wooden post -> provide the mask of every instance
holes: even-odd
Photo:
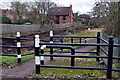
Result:
[[[113,37],[111,35],[109,38],[109,42],[108,55],[108,64],[107,69],[108,67],[107,72],[107,78],[110,79],[111,79],[112,75],[112,65],[113,59],[112,61],[113,53]]]
[[[97,44],[100,44],[100,32],[97,32]],[[99,56],[100,50],[100,46],[97,46],[97,56]],[[99,58],[96,58],[96,61],[100,61]]]

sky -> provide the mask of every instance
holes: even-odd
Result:
[[[67,7],[68,5],[69,7],[71,3],[72,4],[73,12],[76,13],[74,12],[85,13],[90,12],[94,5],[95,1],[96,0],[53,0],[51,0],[56,2],[54,3],[57,3],[59,5],[63,5]]]
[[[95,0],[50,0],[53,1],[58,4],[59,6],[65,6],[65,7],[69,7],[71,3],[72,4],[73,11],[75,13],[75,12],[79,12],[79,14],[83,14],[83,13],[91,12],[91,10],[93,7],[94,6]],[[0,8],[6,9],[6,8],[9,8],[5,5],[6,2],[10,2],[14,0],[2,0],[0,1]],[[27,1],[27,0],[20,0],[20,1]],[[29,2],[30,0],[28,0]],[[32,1],[32,0],[31,0]]]

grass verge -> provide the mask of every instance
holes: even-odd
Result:
[[[11,68],[16,66],[17,64],[18,66],[17,61],[17,57],[5,56],[0,56],[0,57],[2,60],[2,62],[0,64],[1,66]],[[33,58],[34,58],[34,54],[32,55],[22,56],[21,59],[22,63],[27,61]],[[34,52],[32,51],[26,51],[28,52],[23,52],[22,54]]]

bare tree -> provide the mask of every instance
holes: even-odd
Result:
[[[36,15],[35,20],[35,22],[41,24],[42,25],[46,24],[47,21],[49,16],[48,15],[48,11],[50,7],[53,7],[57,5],[55,3],[50,1],[51,0],[35,0],[32,2],[30,2],[26,4],[30,11],[33,15]]]
[[[26,5],[21,3],[22,2],[16,1],[12,2],[11,3],[11,7],[12,9],[18,17],[20,21],[21,24],[23,22],[21,21],[22,19],[22,15],[23,15],[27,12]]]
[[[94,17],[98,18],[101,20],[98,22],[97,23],[101,22],[101,26],[104,26],[105,30],[104,28],[105,33],[109,34],[107,35],[112,35],[116,37],[119,37],[120,37],[119,35],[120,33],[120,31],[118,31],[120,26],[119,27],[118,18],[118,14],[119,10],[118,9],[118,5],[120,5],[120,4],[117,3],[119,2],[113,2],[110,1],[106,2],[98,2],[94,3],[96,4],[94,8],[93,7],[93,12],[92,12]]]

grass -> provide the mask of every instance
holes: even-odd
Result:
[[[17,57],[5,56],[0,56],[0,58],[2,61],[0,64],[1,65],[3,65],[5,67],[11,67],[11,68],[16,66],[17,64],[18,66],[17,61]],[[25,62],[33,58],[34,58],[34,54],[32,55],[22,56],[21,59],[22,62]],[[22,54],[34,52],[32,51],[24,51],[26,52],[22,52]]]
[[[89,30],[82,31],[78,33],[73,33],[65,36],[97,36],[97,32],[100,31],[101,32],[103,28],[95,28],[95,29],[88,31]],[[64,40],[68,40],[69,39],[69,41],[65,41],[64,43],[71,43],[71,42],[70,38],[65,38]],[[79,46],[73,46],[74,50],[75,49],[79,48]],[[87,41],[94,39],[95,38],[87,38]],[[81,41],[77,40],[75,40],[73,41],[79,43]],[[82,37],[81,42],[84,43],[84,39]],[[66,51],[70,49],[68,49],[63,49],[63,51]],[[62,50],[57,50],[60,51]]]
[[[53,75],[55,79],[58,78],[62,78],[64,76],[66,78],[70,78],[68,77],[75,78],[92,78],[90,77],[95,78],[100,78],[98,77],[103,78],[107,77],[103,74],[102,75],[102,71],[98,70],[92,70],[78,69],[66,69],[52,68],[40,68],[41,74],[35,74],[35,72],[32,72],[34,73],[30,76],[28,77],[31,78],[40,78],[44,79],[47,78],[51,78],[51,75],[53,78]],[[94,58],[75,58],[75,67],[101,67],[96,63],[96,59]],[[71,59],[69,58],[64,58],[64,60],[56,61],[51,61],[46,64],[47,65],[62,66],[70,66],[70,63]],[[91,53],[87,53],[89,54],[85,54],[88,55],[92,55]],[[97,50],[92,51],[94,52]]]
[[[82,31],[78,33],[75,33],[67,35],[68,36],[97,36],[97,32],[100,31],[101,32],[103,28],[95,28],[89,31],[88,30]]]
[[[77,78],[78,76],[82,78],[86,78],[93,77],[95,78],[98,77],[96,78],[100,77],[104,77],[104,76],[100,70],[89,70],[77,69],[79,70],[75,69],[65,69],[51,68],[40,68],[41,74],[40,75],[36,75],[35,72],[30,76],[28,77],[34,78],[32,77],[37,78],[43,78],[43,79],[47,76],[49,79],[51,75],[53,75],[57,77],[65,76],[66,77],[73,77]],[[78,60],[77,58],[76,61],[75,66],[78,67],[78,66],[81,67],[99,67],[94,60],[89,61],[89,62],[83,59],[78,59],[83,61],[79,62],[77,62]],[[52,65],[57,66],[55,65],[60,66],[70,66],[70,63],[67,59],[63,61],[58,62],[60,61],[58,61],[48,62],[47,65]]]

